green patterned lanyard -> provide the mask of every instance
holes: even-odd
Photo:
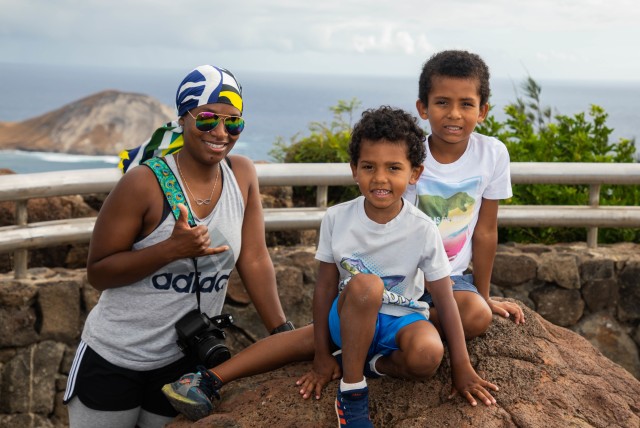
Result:
[[[162,158],[154,157],[142,163],[149,167],[154,173],[171,209],[176,220],[180,217],[180,211],[177,205],[181,203],[187,207],[188,213],[188,223],[193,228],[196,224],[191,211],[189,204],[184,195],[180,185],[177,180],[173,172]]]

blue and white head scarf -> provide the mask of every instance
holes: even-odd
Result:
[[[186,114],[189,110],[206,104],[221,103],[232,105],[242,113],[243,109],[242,88],[232,73],[228,70],[210,65],[201,65],[190,72],[180,84],[176,93],[176,110],[178,118]],[[163,156],[176,152],[182,148],[184,143],[183,136],[183,130],[177,119],[159,128],[152,134],[151,138],[136,148],[124,150],[119,154],[120,162],[118,166],[124,173],[131,167],[138,165],[155,156]]]

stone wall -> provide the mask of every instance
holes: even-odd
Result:
[[[529,245],[506,245],[499,248],[493,274],[492,294],[516,299],[535,310],[549,321],[577,332],[586,338],[604,354],[640,379],[640,361],[638,355],[640,340],[640,245],[622,244],[589,249],[584,244],[551,246]],[[0,426],[43,427],[66,427],[68,422],[62,399],[68,374],[86,314],[97,302],[98,294],[86,281],[84,269],[32,268],[27,279],[16,282],[10,274],[0,274]],[[287,315],[299,326],[309,322],[316,265],[313,246],[275,247],[270,249],[278,279],[280,296]],[[228,329],[228,345],[234,352],[266,334],[238,278],[231,276],[225,311],[233,314],[237,324]]]

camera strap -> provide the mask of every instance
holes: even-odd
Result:
[[[180,211],[177,205],[181,203],[187,207],[188,213],[188,223],[191,227],[195,227],[196,225],[188,200],[185,196],[179,183],[171,169],[163,158],[154,157],[142,163],[150,168],[154,173],[165,197],[176,220],[180,217]],[[197,259],[194,257],[192,261],[194,265],[196,289],[196,295],[198,311],[201,312],[200,303],[200,273],[197,267]]]

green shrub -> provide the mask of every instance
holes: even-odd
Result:
[[[522,86],[526,98],[517,97],[516,102],[505,106],[506,119],[499,123],[491,114],[485,122],[476,128],[476,132],[497,137],[507,146],[512,162],[590,162],[623,163],[635,162],[635,140],[622,138],[615,142],[609,141],[612,130],[606,126],[607,113],[598,105],[591,105],[587,115],[583,112],[570,116],[559,114],[553,115],[550,108],[541,106],[540,98],[541,88],[532,78],[528,78]],[[589,186],[545,185],[527,185],[513,185],[514,196],[505,203],[517,205],[587,205],[589,201]],[[583,228],[500,228],[500,241],[552,243],[560,242],[585,241],[587,231]],[[617,205],[636,206],[640,204],[640,186],[607,186],[601,188],[600,205]],[[640,242],[640,229],[600,229],[599,241],[605,243],[625,241]]]
[[[274,143],[274,147],[269,153],[271,157],[277,161],[288,163],[340,163],[349,162],[348,146],[353,122],[353,114],[360,107],[361,102],[354,98],[350,101],[339,100],[337,105],[329,108],[333,113],[333,121],[329,124],[317,122],[312,122],[309,126],[310,135],[302,137],[298,134],[294,135],[288,144],[281,137]],[[331,205],[352,199],[359,195],[359,189],[355,186],[333,186],[328,188],[328,204]],[[293,187],[293,197],[298,205],[311,206],[315,205],[315,187]]]

